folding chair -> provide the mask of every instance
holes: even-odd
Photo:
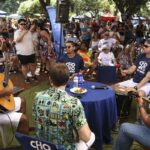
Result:
[[[41,140],[40,140],[37,138],[33,137],[17,132],[16,133],[16,138],[22,146],[24,150],[67,150],[62,146],[58,146],[49,142]]]

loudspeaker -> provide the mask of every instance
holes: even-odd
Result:
[[[69,18],[69,0],[57,0],[56,13],[56,22],[65,23],[67,23]]]

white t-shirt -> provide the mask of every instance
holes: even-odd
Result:
[[[108,45],[110,48],[114,45],[112,44],[115,44],[117,40],[113,38],[108,38],[110,39],[101,39],[98,44],[98,49],[101,53],[102,49],[103,44],[104,45]]]
[[[35,53],[34,48],[34,46],[33,41],[35,37],[33,35],[29,30],[24,36],[22,41],[20,42],[16,42],[16,46],[15,44],[16,48],[17,54],[24,55],[31,55]],[[19,38],[22,33],[20,30],[17,30],[14,34],[14,40],[15,42],[18,37],[19,35]]]
[[[101,65],[110,66],[114,66],[113,61],[114,60],[115,60],[114,54],[111,52],[107,53],[107,54],[103,52],[101,52],[98,57],[98,61]]]

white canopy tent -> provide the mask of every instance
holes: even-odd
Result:
[[[11,15],[7,16],[8,18],[15,19],[20,19],[22,16],[18,14],[9,14]]]
[[[6,15],[7,13],[7,12],[0,10],[0,15]]]

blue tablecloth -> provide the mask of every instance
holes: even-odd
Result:
[[[111,129],[113,125],[117,122],[117,110],[115,92],[110,88],[105,90],[103,89],[92,89],[91,87],[92,85],[99,86],[103,85],[103,84],[96,82],[90,82],[86,81],[83,86],[87,89],[87,93],[83,94],[82,94],[80,99],[83,105],[85,112],[86,117],[91,130],[95,133],[96,137],[96,140],[94,144],[94,148],[96,148],[96,150],[101,150],[102,148],[103,143],[111,143],[112,140],[111,135]],[[70,88],[74,87],[73,86],[73,83],[71,82],[68,84],[70,85],[66,90],[70,95],[75,96],[77,96],[76,95],[70,92]]]

